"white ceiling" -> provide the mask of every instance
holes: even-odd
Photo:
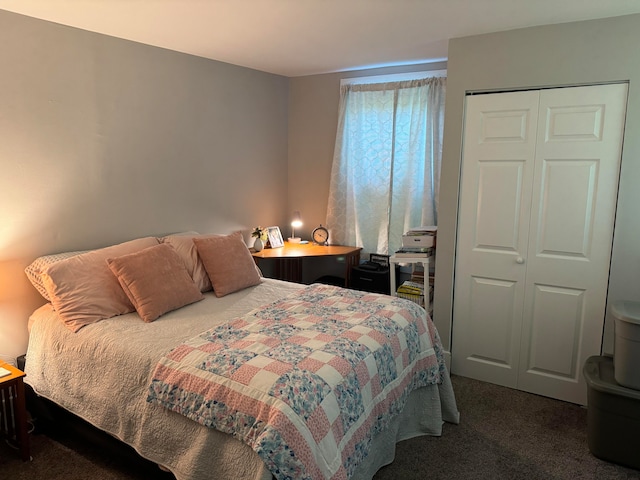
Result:
[[[1,9],[113,36],[286,76],[298,76],[371,67],[429,62],[446,58],[448,39],[458,37],[538,25],[602,18],[640,12],[640,0],[0,0]]]

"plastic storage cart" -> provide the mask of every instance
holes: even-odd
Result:
[[[615,381],[613,360],[611,357],[593,356],[586,360],[583,371],[588,390],[588,443],[590,451],[596,456],[605,460],[625,465],[633,468],[640,469],[640,391],[621,386]]]
[[[624,301],[614,302],[611,309],[611,313],[615,320],[614,359],[615,380],[621,385],[633,389],[640,390],[640,302]]]

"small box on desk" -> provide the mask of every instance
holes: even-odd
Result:
[[[371,292],[376,293],[390,294],[390,276],[389,267],[380,266],[379,268],[375,269],[369,265],[359,265],[352,267],[350,278],[350,288],[356,290]]]

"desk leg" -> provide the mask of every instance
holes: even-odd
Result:
[[[345,261],[346,265],[345,280],[345,287],[350,289],[351,283],[350,279],[352,267],[359,265],[360,261],[360,251],[358,251],[347,255]]]
[[[393,296],[397,296],[396,293],[397,286],[396,279],[396,264],[394,263],[390,263],[389,268],[390,266],[390,294]]]
[[[22,461],[26,461],[30,459],[30,454],[26,408],[26,402],[24,384],[21,378],[15,386],[16,388],[15,406],[16,426],[16,436],[19,444]]]

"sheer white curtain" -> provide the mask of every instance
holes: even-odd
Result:
[[[332,243],[360,246],[365,252],[391,254],[401,247],[401,235],[410,228],[425,225],[437,225],[437,203],[441,161],[446,78],[435,78],[375,84],[354,84],[341,86],[339,121],[332,171],[326,223],[329,229]]]

